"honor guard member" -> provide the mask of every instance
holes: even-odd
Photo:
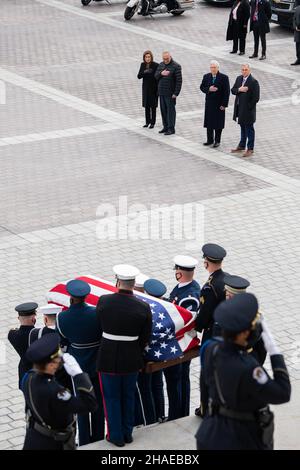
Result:
[[[246,291],[246,289],[250,286],[250,282],[246,279],[242,277],[234,275],[225,274],[224,278],[226,299],[228,300],[232,298],[236,295]],[[249,349],[248,352],[255,356],[255,357],[262,366],[265,361],[267,353],[266,349],[265,349],[263,340],[261,335],[260,335]],[[216,336],[216,334],[213,335]]]
[[[138,379],[138,391],[136,395],[136,425],[141,424],[148,425],[157,422],[161,422],[165,421],[165,405],[163,385],[163,376],[162,369],[151,373],[140,372]],[[144,282],[144,292],[149,295],[158,298],[163,298],[167,290],[166,285],[157,279],[149,278]]]
[[[152,325],[152,316],[150,306],[145,302],[136,298],[133,292],[136,277],[140,271],[133,266],[121,264],[113,267],[117,279],[116,286],[119,292],[101,296],[98,302],[97,309],[98,321],[103,331],[98,356],[97,365],[103,398],[104,407],[107,423],[107,440],[117,446],[121,447],[133,441],[132,434],[134,422],[136,385],[138,372],[144,367],[143,352],[151,337]]]
[[[210,273],[209,277],[207,281],[203,286],[201,290],[199,314],[196,319],[196,331],[203,332],[201,344],[203,343],[212,336],[212,328],[214,323],[213,314],[215,309],[219,303],[225,300],[224,281],[224,277],[225,273],[222,269],[222,262],[226,255],[225,249],[216,244],[210,243],[203,245],[202,249],[205,269]]]
[[[198,260],[189,256],[179,255],[174,258],[174,264],[175,276],[178,283],[171,292],[168,300],[173,303],[190,311],[197,312],[199,308],[200,290],[200,285],[193,279]],[[169,409],[168,420],[177,419],[189,415],[190,405],[190,381],[189,374],[191,361],[187,361],[180,364],[163,369],[166,381],[169,401]]]
[[[29,335],[31,331],[34,327],[36,320],[38,304],[34,302],[29,302],[18,305],[14,308],[18,313],[18,317],[20,324],[20,328],[11,329],[8,334],[8,339],[11,344],[14,348],[20,357],[18,368],[19,384],[19,389],[20,387],[21,381],[25,373],[31,368],[32,364],[26,359],[25,354],[28,348],[28,341]]]
[[[52,303],[50,303],[39,308],[39,312],[43,314],[44,318],[44,327],[38,328],[34,328],[30,331],[28,341],[28,347],[35,341],[40,338],[44,335],[50,333],[55,333],[56,327],[56,315],[62,311],[63,307],[57,305]]]
[[[26,354],[27,360],[33,364],[33,369],[25,374],[22,381],[22,390],[26,401],[27,417],[27,428],[23,450],[75,450],[75,413],[85,413],[95,411],[97,403],[91,382],[88,374],[83,373],[79,365],[73,356],[66,354],[62,355],[59,343],[60,339],[58,334],[48,334],[31,344]],[[66,371],[72,378],[74,384],[75,396],[55,379],[55,374],[62,364],[62,362]]]
[[[248,293],[243,293],[223,302],[216,308],[214,316],[222,330],[223,342],[216,341],[209,344],[205,350],[205,354],[203,367],[204,379],[209,389],[209,410],[200,426],[196,435],[198,450],[273,450],[273,437],[274,425],[273,414],[269,408],[269,404],[279,404],[290,401],[291,387],[289,377],[284,360],[264,320],[260,321],[257,298],[252,294]],[[253,356],[246,351],[252,341],[252,336],[257,337],[257,330],[263,329],[262,335],[265,347],[270,356],[273,373],[273,379]]]
[[[80,446],[104,439],[104,414],[100,387],[97,374],[96,365],[97,355],[100,342],[101,332],[97,321],[96,308],[87,304],[85,300],[92,290],[89,284],[81,280],[76,279],[67,282],[66,289],[70,296],[70,308],[57,314],[57,328],[62,340],[62,344],[67,346],[67,352],[75,357],[83,371],[89,374],[98,402],[98,408],[94,413],[81,415],[78,415],[79,444]]]
[[[141,273],[139,273],[136,278],[135,281],[135,283],[134,290],[139,292],[144,293],[144,284],[149,278],[149,277]]]

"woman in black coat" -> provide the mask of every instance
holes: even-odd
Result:
[[[233,40],[233,48],[231,53],[237,53],[239,48],[239,55],[245,55],[245,49],[247,30],[247,25],[249,20],[250,14],[250,5],[248,0],[236,0],[233,5],[230,12],[227,33],[226,40]]]
[[[260,60],[266,59],[266,34],[270,32],[270,27],[269,22],[271,18],[271,8],[270,4],[268,0],[251,0],[250,27],[250,31],[253,31],[254,37],[254,53],[248,58],[254,58],[258,57],[259,43],[259,39],[261,39],[262,50],[262,54]]]
[[[143,61],[140,66],[140,69],[138,75],[138,79],[143,79],[142,90],[142,105],[145,109],[145,116],[146,122],[143,127],[148,127],[150,123],[150,128],[154,128],[156,120],[156,109],[158,104],[157,81],[155,78],[155,73],[159,63],[154,62],[153,55],[151,51],[145,51],[143,55]]]

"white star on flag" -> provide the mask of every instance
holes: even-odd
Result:
[[[159,358],[162,354],[161,355],[160,351],[155,351],[155,353],[154,353],[157,358]]]
[[[168,339],[172,339],[174,336],[175,335],[172,334],[168,335]]]
[[[171,348],[171,352],[175,354],[178,349],[177,349],[175,346]]]
[[[162,344],[161,342],[161,347],[165,349],[167,346],[167,345],[164,341]]]
[[[151,349],[151,347],[147,346],[145,348],[146,353],[147,351],[148,353]]]
[[[163,338],[168,335],[165,334],[167,333],[160,333],[160,337]]]
[[[164,320],[165,319],[165,315],[162,313],[161,313],[158,315],[161,320]]]
[[[156,323],[156,327],[160,329],[163,328],[163,324],[161,323]]]

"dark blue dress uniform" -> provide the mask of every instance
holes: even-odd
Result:
[[[196,437],[198,450],[264,450],[273,448],[273,415],[267,405],[284,403],[290,400],[291,387],[283,356],[276,353],[270,357],[274,376],[273,380],[251,354],[247,353],[246,348],[234,343],[234,336],[240,332],[250,330],[250,336],[256,336],[258,325],[258,304],[254,294],[242,293],[229,300],[220,304],[215,311],[215,318],[225,333],[223,342],[212,341],[205,350],[203,370],[205,380],[209,393],[209,410],[198,430]]]
[[[23,450],[75,450],[75,437],[74,414],[92,411],[96,409],[97,403],[89,376],[84,373],[77,374],[73,379],[76,396],[72,395],[69,390],[58,383],[53,375],[32,370],[25,374],[22,381],[22,389],[25,398],[27,411],[27,428]],[[60,338],[56,333],[44,336],[32,344],[26,354],[29,361],[37,365],[46,364],[62,356],[59,346]]]
[[[8,339],[11,344],[14,348],[20,357],[18,368],[19,388],[20,388],[22,379],[24,375],[27,371],[31,369],[32,365],[26,358],[25,355],[29,345],[29,336],[33,328],[34,330],[34,324],[30,325],[22,325],[18,328],[10,330],[8,334]],[[34,315],[36,314],[36,309],[38,308],[38,304],[33,302],[29,302],[18,305],[14,308],[18,313],[20,317],[24,317]]]
[[[202,340],[202,344],[208,339],[212,337],[212,330],[214,323],[213,313],[218,304],[224,300],[225,300],[224,279],[225,272],[220,268],[212,273],[206,283],[202,287],[200,297],[200,306],[198,315],[196,319],[196,330],[200,332],[203,331]],[[202,248],[203,254],[203,258],[214,263],[221,263],[226,255],[226,251],[219,245],[209,243],[204,245]]]
[[[151,337],[152,325],[152,316],[150,306],[146,303],[137,299],[131,290],[120,290],[117,293],[101,296],[98,302],[97,309],[98,320],[103,332],[98,355],[97,364],[102,388],[104,407],[107,423],[107,440],[119,446],[132,441],[132,433],[134,422],[136,384],[138,372],[144,367],[143,352]],[[133,280],[139,272],[136,268],[129,266],[128,273],[133,273]],[[119,270],[119,265],[114,268],[115,273],[122,272],[123,264]],[[126,270],[124,267],[124,275],[126,281]]]
[[[86,282],[79,280],[71,280],[66,287],[68,292],[73,298],[82,299],[82,302],[76,303],[73,302],[67,310],[63,311],[57,315],[57,330],[61,337],[61,343],[67,347],[67,352],[75,357],[83,371],[89,374],[98,402],[98,409],[90,416],[87,414],[78,416],[79,444],[84,445],[89,443],[98,441],[104,438],[104,416],[100,386],[97,373],[96,366],[97,355],[101,336],[101,331],[98,324],[96,312],[96,308],[88,305],[84,302],[84,298],[90,293],[90,287]]]

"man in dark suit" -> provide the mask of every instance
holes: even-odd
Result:
[[[262,50],[262,54],[260,60],[266,60],[266,34],[270,32],[269,22],[271,18],[271,8],[270,4],[268,0],[251,0],[250,26],[250,31],[253,31],[254,37],[254,53],[248,58],[254,58],[258,57],[259,43],[259,39],[261,39]]]
[[[36,322],[36,318],[38,305],[34,302],[29,302],[18,305],[15,309],[18,313],[18,317],[20,324],[20,328],[11,329],[8,334],[8,339],[11,344],[14,348],[20,357],[18,368],[19,382],[19,388],[21,388],[21,382],[24,375],[27,371],[31,369],[32,363],[27,360],[25,355],[28,348],[29,342],[29,336],[32,329],[33,329]]]
[[[123,447],[126,443],[133,442],[132,433],[134,422],[135,400],[135,394],[138,371],[144,367],[143,354],[144,349],[150,340],[152,328],[152,316],[150,306],[146,303],[137,299],[133,293],[135,279],[139,272],[137,268],[127,265],[118,265],[113,268],[117,278],[118,292],[100,297],[97,307],[97,316],[102,335],[97,361],[97,369],[100,373],[99,376],[107,425],[107,440],[119,447]]]
[[[241,130],[241,137],[237,148],[231,150],[232,153],[238,153],[245,150],[247,145],[247,150],[243,153],[243,157],[249,157],[253,155],[254,149],[255,135],[254,124],[256,120],[256,105],[260,98],[260,89],[258,81],[251,75],[251,71],[248,64],[244,64],[241,69],[242,75],[238,76],[231,90],[232,94],[236,96],[234,106],[234,111],[233,120],[238,120]]]
[[[216,61],[211,61],[210,66],[210,73],[204,75],[199,89],[206,95],[205,102],[205,107],[204,126],[207,130],[207,140],[203,145],[208,146],[212,145],[214,148],[219,147],[220,144],[222,131],[225,125],[225,110],[228,105],[230,93],[230,88],[228,76],[219,72],[219,63]]]
[[[295,11],[293,20],[294,32],[294,39],[296,46],[296,57],[297,57],[296,61],[291,64],[292,65],[300,65],[300,0],[296,0],[295,3]]]

